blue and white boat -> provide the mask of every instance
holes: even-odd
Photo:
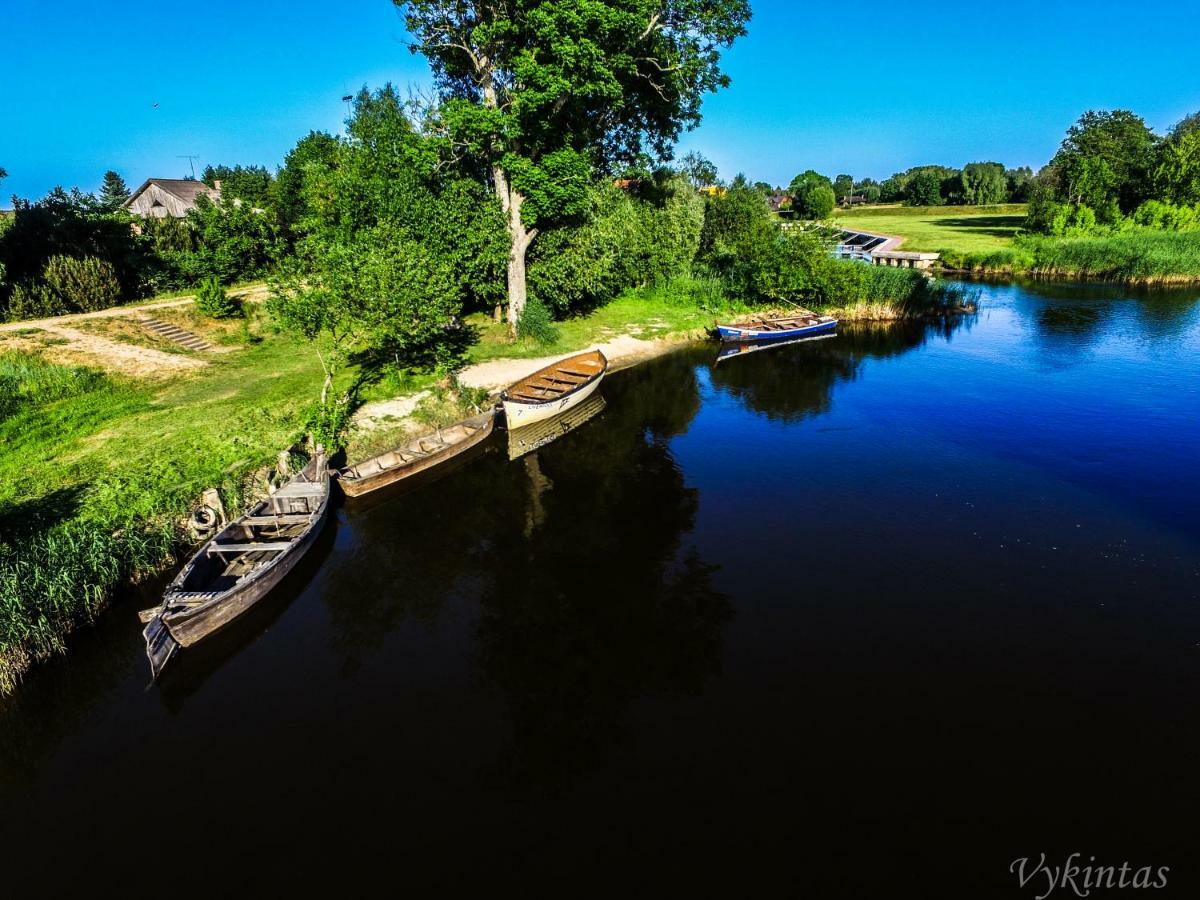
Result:
[[[834,331],[839,321],[831,316],[820,316],[810,313],[790,317],[763,319],[750,322],[731,325],[716,324],[721,341],[736,342],[796,339]]]

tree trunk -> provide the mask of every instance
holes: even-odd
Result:
[[[523,195],[510,185],[506,172],[497,164],[493,164],[493,185],[505,214],[510,240],[510,249],[507,264],[507,279],[508,321],[511,333],[515,336],[518,322],[525,306],[527,297],[526,274],[526,257],[529,244],[537,234],[537,229],[526,229],[521,216],[521,210],[524,199]]]

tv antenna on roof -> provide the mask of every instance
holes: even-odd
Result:
[[[197,155],[180,155],[176,157],[181,158],[188,159],[191,172],[191,176],[193,180],[195,179],[194,160],[201,158]]]

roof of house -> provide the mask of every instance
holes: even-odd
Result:
[[[153,183],[163,190],[188,203],[194,203],[197,197],[203,194],[219,198],[220,192],[201,181],[186,179],[149,178],[131,194],[125,205],[128,206]]]

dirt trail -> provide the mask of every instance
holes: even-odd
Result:
[[[206,366],[207,362],[198,358],[164,352],[156,349],[112,340],[70,328],[55,325],[41,328],[45,332],[64,339],[70,343],[49,347],[46,352],[51,358],[58,357],[95,365],[98,359],[105,369],[119,371],[130,376],[153,377]]]
[[[568,353],[532,359],[495,359],[468,367],[459,374],[460,381],[471,387],[499,390],[552,363],[575,354]],[[693,339],[690,335],[683,334],[645,341],[628,334],[583,349],[600,349],[610,362],[610,371],[631,366],[641,361],[664,353]]]
[[[79,321],[133,316],[146,311],[191,305],[194,301],[194,295],[137,305],[119,306],[92,312],[71,314],[50,318],[18,321],[0,324],[0,332],[20,331],[26,329],[40,329],[49,331],[59,326],[68,325]],[[255,285],[229,292],[229,296],[246,301],[255,302],[264,299],[269,291],[265,285]]]

